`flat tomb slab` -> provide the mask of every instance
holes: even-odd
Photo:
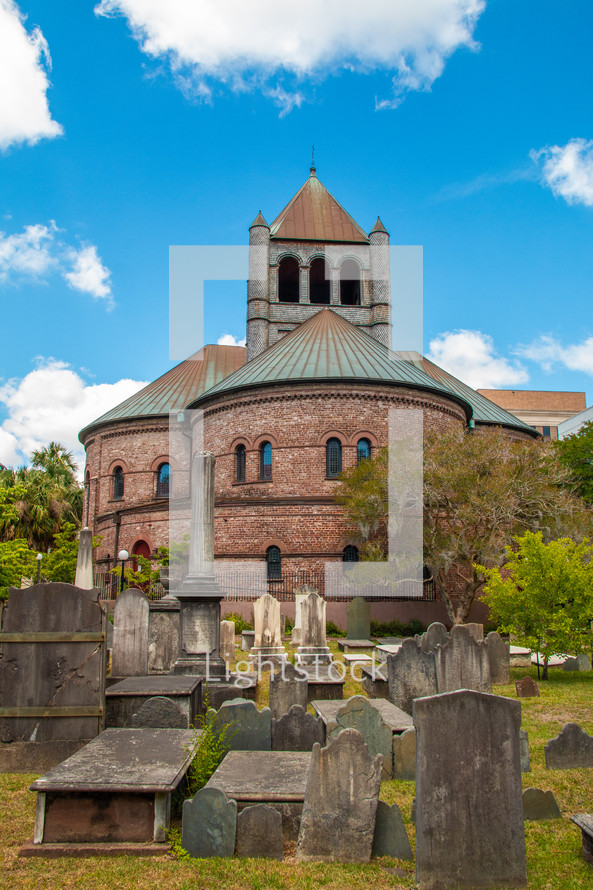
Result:
[[[346,652],[352,649],[372,649],[374,645],[370,640],[338,639],[338,646],[340,650]]]
[[[153,675],[130,677],[120,681],[110,687],[105,695],[136,695],[140,694],[148,696],[165,695],[188,695],[193,693],[202,681],[202,677],[194,675],[179,675],[168,674],[164,675]]]
[[[370,655],[364,654],[345,653],[343,657],[346,662],[350,664],[372,663],[373,659]]]
[[[201,691],[202,677],[181,675],[154,675],[148,676],[129,677],[110,686],[106,691],[106,726],[116,728],[122,728],[130,725],[133,714],[137,712],[148,699],[157,696],[163,696],[171,699],[185,717],[187,728],[194,722],[196,716],[201,711]]]
[[[582,849],[584,858],[593,866],[593,814],[576,814],[571,817],[571,821],[575,823],[581,830],[582,834]]]
[[[408,714],[388,701],[382,698],[376,699],[369,699],[369,704],[379,711],[384,722],[391,727],[393,734],[401,734],[406,730],[414,726],[412,717]],[[315,711],[321,718],[326,725],[331,722],[335,722],[338,711],[346,703],[342,700],[320,700],[311,702]]]
[[[401,648],[401,644],[386,644],[382,645],[378,645],[375,650],[386,655],[393,654],[397,653]]]

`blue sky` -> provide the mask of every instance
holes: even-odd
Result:
[[[395,244],[424,245],[424,352],[469,383],[485,387],[582,390],[593,401],[593,174],[592,71],[593,7],[585,0],[453,0],[287,1],[253,0],[250,19],[241,0],[221,4],[138,0],[17,0],[0,0],[0,289],[4,337],[0,357],[0,462],[17,463],[30,449],[55,437],[75,448],[77,429],[168,368],[168,249],[171,244],[246,244],[249,225],[260,209],[270,223],[307,177],[313,142],[319,178],[363,227],[370,231],[379,213]],[[241,340],[245,333],[245,286],[220,284],[206,289],[206,341],[215,342],[225,333]]]

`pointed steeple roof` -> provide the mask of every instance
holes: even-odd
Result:
[[[368,243],[368,236],[330,193],[317,177],[316,168],[312,166],[307,181],[273,222],[270,228],[271,239],[329,242]]]
[[[267,223],[260,210],[257,216],[252,224],[251,224],[250,228],[253,228],[257,226],[263,226],[269,228]]]
[[[371,231],[371,234],[379,232],[379,233],[383,233],[388,234],[388,233],[383,224],[379,216],[378,215],[375,225]]]

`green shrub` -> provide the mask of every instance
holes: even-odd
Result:
[[[232,612],[223,616],[223,620],[233,621],[235,624],[235,634],[239,634],[246,630],[253,630],[253,625],[247,621],[240,615],[237,613]]]
[[[411,619],[408,623],[404,624],[396,620],[389,622],[380,622],[376,620],[371,620],[371,636],[378,637],[406,637],[421,634],[425,631],[426,627],[419,619]]]
[[[329,637],[347,637],[347,632],[338,627],[333,621],[326,621],[326,635]]]
[[[187,774],[189,796],[193,797],[200,789],[204,787],[226,755],[230,748],[230,739],[234,733],[231,730],[232,724],[227,724],[220,730],[215,730],[215,723],[217,712],[213,709],[208,709],[208,696],[206,692],[205,705],[207,709],[206,714],[199,718],[199,726],[196,731],[197,746]]]

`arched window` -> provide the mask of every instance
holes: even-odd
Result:
[[[346,259],[341,263],[340,274],[340,301],[342,305],[361,305],[361,292],[360,269],[356,261],[350,259]]]
[[[244,483],[246,476],[246,446],[240,443],[235,450],[235,457],[236,483]]]
[[[342,446],[340,440],[336,438],[330,438],[326,445],[326,475],[330,478],[335,478],[342,472]]]
[[[280,302],[299,303],[299,265],[297,260],[293,257],[286,257],[280,261],[278,276],[278,298]]]
[[[359,562],[359,552],[357,547],[353,545],[347,545],[343,551],[343,562]]]
[[[330,282],[326,275],[326,261],[322,258],[318,257],[311,262],[309,276],[309,295],[311,304],[330,304]]]
[[[166,498],[170,496],[170,478],[171,480],[170,465],[167,463],[162,463],[157,470],[157,497]]]
[[[361,461],[365,460],[369,460],[371,457],[371,442],[366,438],[361,438],[357,444],[357,465],[361,463]]]
[[[113,499],[119,499],[123,498],[124,492],[124,474],[122,466],[116,466],[113,473]]]
[[[267,581],[282,580],[281,557],[281,550],[276,546],[270,546],[266,552],[267,576]]]
[[[260,480],[270,480],[272,477],[272,448],[271,443],[265,442],[260,445]]]

